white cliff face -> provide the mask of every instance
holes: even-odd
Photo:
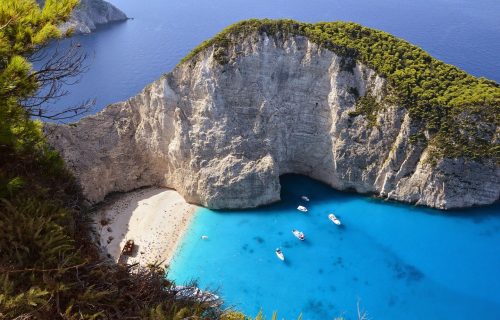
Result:
[[[75,8],[69,21],[61,25],[60,29],[65,32],[72,27],[74,34],[83,34],[90,33],[96,29],[97,25],[106,24],[112,22],[127,20],[127,15],[113,5],[103,0],[80,0],[79,5]],[[45,0],[36,0],[41,5],[45,4]]]
[[[108,2],[101,0],[80,0],[80,4],[74,11],[70,20],[62,25],[61,28],[64,31],[72,27],[75,33],[89,33],[96,29],[97,25],[106,24],[112,22],[127,20],[127,17],[124,13]]]
[[[80,183],[87,198],[94,203],[100,201],[110,192],[131,190],[139,187],[153,185],[175,188],[190,202],[213,208],[237,208],[252,207],[276,201],[280,198],[279,176],[286,173],[303,174],[327,183],[336,189],[370,193],[397,200],[440,208],[450,208],[489,204],[500,197],[500,168],[494,163],[481,163],[459,159],[442,159],[433,167],[427,159],[428,151],[423,145],[409,143],[410,137],[416,132],[405,109],[385,102],[386,81],[369,68],[357,62],[352,70],[346,70],[344,59],[300,36],[277,40],[263,35],[252,35],[229,49],[229,63],[221,65],[215,61],[212,48],[206,50],[147,87],[138,95],[124,102],[111,105],[96,115],[85,118],[72,125],[49,125],[46,129],[51,144],[59,150]],[[351,116],[358,94],[362,96],[369,92],[385,107],[378,111],[376,125],[372,127],[365,116]]]

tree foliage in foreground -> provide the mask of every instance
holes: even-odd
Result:
[[[68,19],[78,0],[47,0],[42,10],[34,0],[1,0],[0,5],[0,319],[185,319],[217,319],[222,311],[204,302],[200,302],[190,298],[177,299],[171,288],[173,284],[165,279],[164,270],[154,266],[147,269],[131,271],[131,267],[118,267],[103,258],[92,237],[90,220],[87,210],[83,207],[79,191],[59,155],[48,147],[41,130],[41,123],[31,120],[31,108],[25,103],[33,100],[47,79],[57,81],[71,76],[76,69],[54,68],[46,68],[44,74],[32,69],[30,58],[37,54],[50,40],[62,37],[56,26]],[[79,60],[65,60],[78,68]]]
[[[228,47],[240,43],[245,37],[255,34],[275,35],[277,39],[286,40],[289,35],[305,36],[318,45],[332,51],[343,58],[343,71],[349,71],[354,66],[353,61],[358,60],[370,67],[388,80],[391,103],[395,103],[407,109],[414,123],[421,128],[419,138],[433,149],[436,157],[463,157],[476,160],[493,159],[496,163],[500,163],[500,135],[496,132],[500,124],[500,87],[498,83],[484,78],[476,78],[453,66],[436,59],[420,48],[384,32],[348,22],[324,22],[313,24],[287,20],[252,19],[237,23],[225,29],[213,38],[204,42],[184,58],[181,63],[186,62],[205,49],[214,46],[214,57],[222,66],[228,62]],[[378,109],[361,107],[356,110],[358,116],[364,113],[371,125]]]

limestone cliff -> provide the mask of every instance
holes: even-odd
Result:
[[[320,180],[339,190],[350,190],[378,195],[386,198],[444,209],[488,204],[498,200],[500,193],[500,169],[494,159],[479,161],[462,158],[444,158],[429,161],[431,147],[410,138],[420,130],[405,109],[387,99],[389,90],[386,80],[365,64],[339,55],[299,35],[275,36],[254,32],[236,41],[227,48],[225,63],[221,63],[217,47],[209,46],[125,102],[113,104],[96,114],[69,125],[47,125],[46,130],[51,144],[59,150],[80,183],[87,198],[94,203],[100,201],[110,192],[131,190],[139,187],[153,185],[174,188],[190,202],[213,208],[235,208],[252,207],[278,201],[280,197],[279,176],[286,173],[298,173]],[[365,116],[353,116],[359,98],[369,94],[380,106],[372,122]]]
[[[69,21],[60,26],[61,31],[65,31],[72,27],[74,34],[83,34],[90,33],[96,29],[97,25],[107,24],[107,23],[127,20],[127,15],[113,5],[103,0],[80,0],[79,4],[73,12]],[[42,5],[45,3],[45,0],[37,0],[38,3]]]

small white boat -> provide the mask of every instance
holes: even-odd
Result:
[[[278,258],[282,261],[286,260],[285,259],[284,255],[280,248],[277,248],[276,250],[276,254]]]
[[[310,200],[307,196],[301,196],[301,199],[307,202],[311,201]]]
[[[300,240],[302,241],[305,240],[305,236],[303,232],[299,231],[300,230],[293,229],[292,232],[296,238],[297,237]]]
[[[307,208],[301,205],[300,204],[297,208],[297,210],[298,210],[302,212],[307,212],[308,210]]]
[[[341,226],[339,225],[341,225],[341,221],[332,213],[333,214],[329,214],[328,217],[331,221],[337,225]]]
[[[203,240],[208,240],[208,236],[204,235],[202,235],[201,238]]]

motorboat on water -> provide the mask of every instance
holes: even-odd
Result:
[[[278,258],[282,261],[286,260],[285,259],[284,255],[280,248],[277,248],[276,250],[276,254]]]
[[[202,235],[201,238],[203,240],[208,240],[208,236],[204,235]]]
[[[333,223],[339,226],[341,225],[341,221],[332,213],[333,214],[329,214],[328,217]]]
[[[301,199],[307,202],[311,201],[310,200],[307,196],[301,196]]]
[[[303,232],[299,231],[300,230],[293,229],[292,232],[295,237],[302,241],[305,240],[305,236]]]
[[[300,205],[297,207],[297,211],[298,210],[302,212],[306,212],[309,210],[304,206]]]

